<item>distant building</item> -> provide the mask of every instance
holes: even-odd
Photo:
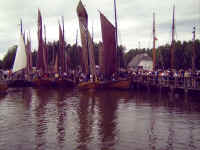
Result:
[[[133,59],[129,62],[128,67],[134,68],[138,68],[138,67],[142,68],[146,70],[152,70],[153,68],[153,63],[152,58],[147,55],[146,53],[141,53],[143,54],[139,54],[132,58]]]

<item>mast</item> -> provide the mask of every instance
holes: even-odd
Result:
[[[78,47],[78,30],[77,28],[76,35],[76,39],[75,44],[76,42],[76,47]]]
[[[37,69],[41,71],[42,75],[44,73],[46,69],[45,68],[45,64],[44,57],[45,59],[44,54],[44,43],[42,35],[43,31],[42,33],[42,18],[40,10],[38,8],[38,48],[37,63]]]
[[[196,28],[194,26],[193,29],[193,33],[192,31],[193,35],[193,44],[192,57],[192,72],[194,73],[196,68],[195,65],[196,54],[195,49],[195,32]]]
[[[23,34],[23,30],[22,19],[20,19],[20,28],[21,34]]]
[[[117,63],[117,67],[119,70],[120,66],[120,61],[118,49],[118,29],[117,16],[116,0],[114,0],[114,7],[115,21],[115,33],[116,47],[116,52],[117,50],[116,54],[116,58],[118,59]]]
[[[172,36],[171,49],[171,69],[174,69],[174,55],[175,41],[175,4],[173,7],[173,14],[172,27]]]
[[[20,31],[20,33],[17,50],[13,66],[12,72],[16,72],[23,69],[27,67],[27,58],[26,49],[22,33]]]
[[[26,50],[27,61],[26,72],[28,75],[30,72],[30,47],[29,49],[30,44],[28,34],[27,36],[27,40],[26,38],[27,42],[25,46]]]
[[[82,69],[83,73],[87,74],[89,73],[88,60],[88,55],[87,40],[86,28],[88,27],[88,15],[86,10],[81,1],[79,1],[79,3],[77,7],[77,14],[79,22],[80,34],[82,47],[81,52],[82,50],[82,62],[83,60]]]
[[[66,56],[64,46],[65,48],[65,42],[64,29],[64,16],[62,16],[62,43],[63,55],[63,59],[62,64],[63,62],[62,66],[63,68],[63,72],[66,72]]]
[[[155,72],[156,66],[156,54],[155,43],[156,39],[155,34],[155,14],[153,11],[153,69]]]
[[[23,26],[22,19],[20,19],[20,31],[23,37],[24,43],[26,43],[25,40],[25,32],[23,32]]]
[[[63,30],[62,28],[63,32],[62,30],[63,34],[63,42],[65,38],[64,37],[64,16],[62,16],[62,22]]]
[[[82,48],[83,60],[84,64],[84,68],[83,72],[88,75],[91,73],[92,75],[96,77],[96,68],[94,56],[94,47],[93,45],[91,36],[88,30],[88,15],[86,10],[81,1],[80,1],[77,8],[77,14],[79,21],[80,32],[81,36]]]
[[[90,67],[90,59],[89,46],[89,42],[88,44],[89,40],[89,36],[88,38],[89,34],[88,36],[88,30],[86,30],[86,45],[88,52],[88,74],[90,79],[91,70]]]
[[[60,21],[59,24],[59,49],[58,53],[59,61],[58,65],[59,67],[57,68],[61,67],[61,72],[60,73],[62,74],[64,70],[63,69],[63,59],[64,61],[63,56],[64,58],[63,51],[63,33],[62,35],[63,32],[62,31]]]
[[[29,53],[30,51],[29,55],[29,59],[30,71],[32,71],[32,65],[33,67],[32,60],[32,54],[31,47],[32,47],[31,43],[31,39],[30,32],[29,33]]]
[[[117,54],[116,47],[115,32],[115,28],[105,16],[100,12],[101,27],[102,33],[102,38],[103,44],[102,48],[100,47],[103,51],[101,52],[102,58],[103,63],[102,64],[103,69],[105,78],[109,79],[112,75],[113,73],[117,72],[117,63],[116,52]]]
[[[46,27],[44,24],[44,39],[45,37],[44,42],[43,51],[44,49],[43,53],[44,61],[45,71],[48,72],[48,57],[47,48],[46,35]]]
[[[93,27],[93,22],[92,24],[92,43],[93,41],[94,34]]]

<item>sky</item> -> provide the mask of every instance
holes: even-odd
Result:
[[[170,44],[171,38],[171,29],[173,4],[175,4],[175,20],[176,26],[175,35],[175,39],[182,41],[186,40],[187,41],[192,39],[193,26],[196,26],[196,38],[200,39],[200,0],[124,0],[116,0],[117,6],[118,36],[120,45],[121,44],[128,50],[136,48],[152,48],[152,25],[153,11],[156,15],[156,36],[158,40],[155,46],[166,44]],[[5,55],[9,48],[18,43],[19,33],[19,23],[21,18],[23,22],[23,27],[26,33],[30,33],[32,42],[32,50],[37,49],[38,44],[37,39],[37,15],[38,7],[41,11],[43,21],[46,26],[47,41],[51,41],[58,40],[59,37],[58,32],[58,22],[60,17],[64,15],[65,27],[65,39],[67,43],[74,44],[76,40],[76,34],[79,29],[78,18],[76,12],[76,8],[78,4],[79,0],[1,0],[0,11],[0,60]],[[114,24],[114,13],[113,0],[82,0],[83,3],[88,13],[89,21],[89,29],[91,33],[93,28],[94,41],[97,42],[102,41],[101,32],[100,19],[98,9]],[[80,33],[78,36],[78,44],[81,45],[80,38]]]

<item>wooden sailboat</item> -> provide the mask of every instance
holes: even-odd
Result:
[[[102,87],[107,88],[129,89],[131,83],[131,79],[129,78],[120,78],[117,76],[118,68],[118,64],[117,59],[118,61],[117,52],[117,28],[113,26],[105,16],[101,13],[100,12],[101,27],[102,31],[102,35],[103,45],[101,49],[100,49],[102,57],[100,66],[101,66],[102,69],[101,69],[104,76],[104,82],[101,82]]]
[[[27,79],[26,69],[28,65],[27,59],[26,46],[25,48],[24,36],[22,30],[22,23],[21,26],[21,30],[19,38],[18,48],[17,49],[14,63],[12,71],[12,79],[8,81],[8,86],[12,87],[25,86],[31,86],[31,82]]]
[[[77,15],[78,15],[81,38],[82,48],[83,72],[86,76],[86,79],[78,84],[78,87],[81,89],[93,89],[98,87],[98,82],[96,79],[96,68],[94,57],[94,47],[93,45],[91,36],[88,30],[88,15],[81,1],[80,0],[77,9]]]
[[[52,80],[48,77],[48,72],[47,59],[46,55],[47,56],[46,46],[46,42],[43,41],[43,35],[42,37],[43,32],[42,19],[40,10],[38,8],[38,48],[37,63],[37,67],[36,65],[37,71],[37,76],[34,80],[33,78],[33,85],[36,86],[52,86],[53,84]]]
[[[60,23],[59,24],[59,51],[57,52],[55,64],[55,72],[58,76],[59,75],[56,79],[55,77],[54,84],[55,86],[64,87],[72,87],[74,86],[74,82],[73,79],[69,79],[66,75],[67,75],[67,64],[66,59],[67,59],[65,54],[66,54],[64,50],[65,41],[64,38],[64,19],[62,16],[62,29]],[[61,69],[61,71],[58,70],[59,66]],[[59,59],[58,61],[58,57],[59,55]]]

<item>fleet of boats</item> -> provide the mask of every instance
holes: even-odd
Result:
[[[27,36],[26,45],[25,42],[25,37],[22,28],[22,22],[20,28],[19,41],[15,59],[13,67],[9,80],[5,83],[0,85],[0,91],[5,90],[9,87],[24,86],[45,86],[74,87],[76,86],[80,89],[95,89],[108,88],[129,89],[132,80],[128,77],[119,77],[118,73],[119,71],[119,64],[117,50],[117,21],[115,17],[116,24],[112,25],[108,19],[100,12],[100,16],[102,36],[102,44],[99,48],[99,58],[100,74],[97,74],[95,61],[94,54],[94,46],[92,38],[90,33],[88,29],[88,15],[86,10],[84,6],[80,0],[77,7],[77,14],[79,22],[80,33],[82,46],[82,73],[84,77],[80,80],[75,78],[75,73],[73,78],[68,77],[66,54],[64,50],[64,44],[65,40],[64,35],[64,18],[59,23],[59,50],[56,55],[56,58],[54,62],[54,66],[50,68],[48,67],[47,58],[46,34],[45,27],[42,23],[42,18],[40,10],[38,10],[38,43],[37,62],[35,70],[32,65],[32,58],[30,37]],[[115,15],[116,17],[116,8],[115,10]],[[43,39],[43,35],[46,37]]]

